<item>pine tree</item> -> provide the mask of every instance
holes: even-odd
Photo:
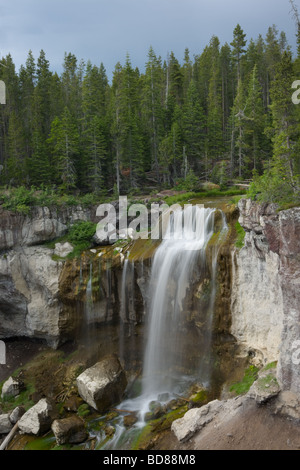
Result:
[[[53,122],[52,122],[50,135],[48,142],[52,155],[52,164],[55,170],[55,182],[60,185],[61,190],[69,190],[75,187],[77,176],[76,165],[79,154],[79,136],[76,124],[75,124],[70,112],[66,106],[62,118],[55,118]]]
[[[212,58],[211,59],[211,76],[209,82],[209,87],[207,105],[207,135],[206,142],[207,164],[206,170],[210,172],[224,150],[223,143],[223,133],[222,110],[221,80],[220,69],[219,42],[218,38],[213,37],[211,41]]]
[[[163,79],[163,73],[161,61],[161,58],[156,56],[152,47],[150,47],[148,54],[148,59],[145,72],[142,89],[142,112],[145,127],[148,131],[148,136],[150,143],[150,150],[151,168],[154,170],[158,183],[160,179],[160,171],[158,157],[158,147],[164,131],[163,114],[163,92],[164,88]]]
[[[250,78],[248,88],[248,94],[245,107],[245,111],[244,113],[246,117],[245,128],[246,139],[248,143],[248,152],[247,159],[245,159],[245,164],[248,170],[257,170],[261,172],[263,168],[262,161],[263,163],[263,157],[267,152],[267,141],[264,132],[266,125],[266,117],[264,110],[262,95],[262,90],[259,81],[257,67],[255,64]],[[247,175],[251,177],[251,172]]]
[[[237,92],[232,110],[232,136],[231,161],[231,177],[234,173],[234,147],[238,148],[238,175],[240,179],[243,175],[244,161],[244,152],[247,147],[246,146],[245,136],[244,134],[245,124],[248,118],[245,114],[245,108],[244,85],[241,79],[238,81]]]
[[[273,152],[273,169],[276,174],[283,179],[294,194],[299,194],[300,188],[299,155],[299,121],[297,121],[296,108],[291,99],[291,84],[294,78],[291,54],[288,52],[284,52],[281,60],[275,69],[275,75],[271,90],[271,96],[272,102],[271,107],[275,134],[273,138],[274,151]]]
[[[184,143],[186,147],[186,152],[188,161],[193,168],[199,171],[204,171],[204,158],[205,136],[205,132],[206,122],[204,112],[202,108],[199,94],[197,90],[195,82],[192,80],[189,85],[186,102],[183,108],[183,127]]]
[[[231,41],[233,59],[236,65],[237,69],[237,83],[241,78],[241,62],[243,54],[247,51],[243,48],[245,48],[247,41],[245,40],[246,36],[241,27],[238,23],[236,27],[234,30],[233,35],[234,37],[232,43]]]

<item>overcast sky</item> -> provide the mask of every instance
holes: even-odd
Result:
[[[25,62],[30,48],[37,59],[40,49],[44,50],[53,70],[61,72],[64,52],[73,52],[79,59],[90,60],[98,66],[102,61],[110,78],[117,61],[124,63],[127,51],[133,66],[137,66],[143,72],[150,44],[158,55],[165,59],[168,52],[173,51],[176,57],[182,62],[185,48],[189,48],[191,55],[200,54],[209,41],[212,35],[217,35],[222,43],[231,42],[234,27],[239,23],[249,39],[256,39],[260,33],[265,37],[268,27],[275,24],[280,31],[285,30],[289,42],[295,51],[295,23],[290,12],[291,8],[288,0],[50,0],[0,0],[0,56],[11,53],[17,69]],[[296,4],[300,12],[300,0],[295,0]]]

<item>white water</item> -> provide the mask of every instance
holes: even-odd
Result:
[[[150,296],[151,300],[147,338],[148,338],[144,359],[143,380],[143,396],[153,397],[166,391],[171,392],[177,384],[184,356],[186,354],[183,334],[180,327],[186,307],[185,299],[190,285],[198,265],[201,269],[205,262],[205,248],[213,233],[214,217],[214,210],[196,206],[190,206],[183,211],[179,210],[169,219],[168,233],[170,237],[162,242],[155,254],[150,281]]]
[[[118,408],[129,410],[140,410],[140,421],[137,425],[144,426],[143,418],[148,409],[149,403],[153,400],[163,402],[165,396],[167,401],[184,391],[187,383],[196,380],[206,385],[209,380],[209,361],[206,356],[210,354],[211,340],[211,330],[213,315],[216,286],[217,261],[219,242],[213,249],[211,272],[212,276],[209,306],[206,314],[208,335],[205,337],[204,344],[200,345],[203,357],[196,366],[192,377],[184,373],[184,363],[189,345],[185,340],[183,326],[187,310],[187,296],[190,286],[205,276],[205,250],[208,243],[213,234],[215,210],[196,206],[191,206],[182,211],[177,211],[169,219],[169,224],[167,228],[167,239],[163,240],[156,252],[153,260],[149,290],[150,305],[148,315],[147,341],[143,363],[142,392],[138,398],[125,400]],[[224,216],[222,230],[218,238],[221,239],[227,228]],[[123,279],[128,279],[128,264]]]

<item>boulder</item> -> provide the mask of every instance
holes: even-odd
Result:
[[[17,423],[25,413],[26,411],[24,407],[22,406],[18,406],[10,413],[9,418],[10,421],[13,425]]]
[[[123,421],[123,423],[126,428],[129,428],[133,426],[138,421],[138,417],[135,413],[131,413],[131,414],[124,416]]]
[[[114,355],[110,355],[83,372],[77,379],[77,385],[79,394],[83,399],[87,403],[93,408],[102,413],[108,410],[112,406],[120,402],[127,385],[127,381],[125,373],[121,366],[118,358]]]
[[[75,444],[83,442],[88,438],[88,434],[85,428],[85,424],[83,420],[78,416],[74,415],[63,419],[58,419],[53,421],[51,428],[54,434],[58,445],[62,445],[67,443],[71,444]]]
[[[11,430],[13,426],[9,419],[9,414],[3,414],[1,415],[0,416],[0,435],[3,434],[8,434]]]
[[[4,398],[15,397],[20,394],[21,391],[23,387],[23,383],[19,380],[15,378],[11,377],[9,377],[9,379],[3,384],[1,396],[2,400]]]
[[[222,408],[223,403],[219,400],[215,400],[200,408],[193,408],[185,413],[183,417],[173,422],[171,428],[177,438],[180,442],[184,442],[193,436],[197,432],[199,432],[202,428],[213,420]]]
[[[276,370],[268,369],[270,370],[264,370],[260,373],[258,378],[251,387],[248,392],[248,397],[254,399],[258,405],[265,403],[271,399],[277,396],[280,392],[280,387],[276,378]]]
[[[64,242],[66,243],[56,243],[55,246],[54,254],[62,258],[64,258],[73,251],[74,248],[73,247],[69,242]]]
[[[54,418],[55,411],[51,403],[48,399],[43,398],[35,405],[31,408],[23,415],[19,421],[19,428],[21,433],[25,434],[29,434],[40,435],[50,430],[52,422]]]

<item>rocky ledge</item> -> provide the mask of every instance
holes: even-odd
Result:
[[[257,350],[261,352],[265,362],[278,359],[278,379],[283,390],[287,390],[297,394],[300,392],[300,288],[300,207],[279,211],[276,204],[259,204],[248,199],[241,199],[239,203],[240,216],[239,220],[246,232],[244,248],[236,256],[235,264],[236,270],[233,282],[232,312],[233,324],[233,333],[251,349],[251,345]]]

